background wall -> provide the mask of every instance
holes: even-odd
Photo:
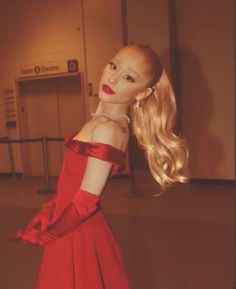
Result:
[[[132,41],[140,43],[149,44],[159,55],[168,72],[170,69],[170,55],[169,26],[169,8],[168,1],[164,0],[151,0],[143,1],[127,0],[127,38],[129,42]]]
[[[149,44],[158,52],[172,79],[172,83],[176,82],[176,94],[178,105],[180,127],[189,144],[190,155],[189,168],[189,176],[193,178],[226,179],[234,179],[234,153],[235,149],[234,136],[234,40],[235,35],[234,28],[234,1],[208,0],[184,0],[156,1],[152,0],[142,1],[127,0],[127,22],[128,40]],[[171,62],[176,63],[176,67],[171,67]],[[172,48],[177,48],[173,56]]]
[[[20,74],[20,69],[38,65],[46,65],[56,63],[63,63],[70,59],[79,59],[79,65],[83,67],[84,60],[83,51],[83,45],[81,33],[81,10],[79,1],[73,0],[66,1],[64,0],[46,2],[42,0],[38,1],[32,1],[25,0],[21,1],[8,1],[1,4],[0,15],[1,22],[0,29],[0,39],[1,43],[0,48],[1,70],[2,70],[0,82],[1,100],[2,101],[4,88],[11,89],[17,98],[15,102],[19,103],[21,92],[16,96],[17,92],[17,88],[15,85],[15,80]],[[0,135],[7,135],[11,137],[19,137],[20,133],[19,129],[24,110],[26,114],[27,110],[27,104],[26,107],[19,108],[19,113],[17,116],[17,129],[6,129],[3,109],[0,117],[1,123],[1,128]],[[50,92],[44,89],[45,95],[37,105],[45,107],[45,114],[48,106],[54,105],[51,100],[56,98],[57,90],[56,87]],[[0,163],[0,171],[9,171],[9,166],[7,156],[6,146],[1,145],[0,150],[4,158]],[[14,147],[16,166],[17,171],[21,171],[21,162],[20,147],[17,143]],[[48,127],[48,117],[41,117],[41,133]],[[21,136],[33,137],[37,136],[37,129],[30,134],[26,131],[22,132]],[[58,133],[58,125],[56,125],[54,135]],[[85,109],[78,108],[78,115]],[[81,90],[77,90],[78,97],[81,96]],[[36,162],[34,165],[39,167],[39,172],[41,165]],[[29,123],[35,122],[33,119],[29,119]],[[46,129],[43,135],[48,135]],[[53,112],[51,118],[54,118]],[[45,84],[41,83],[41,86]]]
[[[218,0],[196,1],[178,0],[176,3],[176,24],[179,60],[178,58],[178,92],[181,104],[181,125],[184,133],[188,139],[190,150],[190,163],[189,170],[190,176],[197,178],[222,179],[234,179],[235,144],[234,127],[234,66],[235,62],[234,49],[235,38],[234,23],[234,1],[230,0],[224,1]]]

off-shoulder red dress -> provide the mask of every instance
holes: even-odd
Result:
[[[46,245],[43,249],[37,280],[36,289],[130,289],[129,284],[120,249],[111,229],[104,216],[101,206],[100,205],[98,211],[87,219],[71,232],[62,237],[57,239]],[[125,153],[118,149],[110,145],[97,142],[85,142],[72,139],[78,133],[76,132],[65,138],[66,149],[62,167],[58,182],[55,208],[53,218],[54,221],[72,200],[82,180],[88,156],[90,156],[108,161],[112,163],[111,175],[118,171],[122,171],[125,167]]]

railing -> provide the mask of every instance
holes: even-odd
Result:
[[[7,137],[2,137],[0,138],[0,142],[7,143],[8,149],[8,154],[9,158],[10,168],[12,175],[12,176],[14,180],[16,179],[15,168],[14,156],[13,151],[12,145],[8,137],[6,136]]]
[[[0,137],[0,144],[7,144],[8,146],[8,152],[10,167],[11,172],[13,180],[16,180],[16,174],[15,165],[14,154],[12,146],[13,143],[17,143],[38,142],[42,142],[43,161],[44,175],[44,188],[38,191],[38,193],[51,193],[56,191],[50,188],[49,179],[49,172],[48,165],[49,167],[48,158],[48,153],[47,142],[50,141],[62,141],[65,139],[61,137],[48,137],[44,136],[40,138],[30,138],[14,139],[10,139],[7,137]],[[128,147],[129,155],[129,160],[128,158],[129,166],[129,181],[131,189],[131,193],[127,196],[134,197],[139,196],[139,195],[136,190],[135,174],[134,171],[135,170],[134,165],[134,161],[131,157],[131,151],[132,149],[130,143]]]
[[[8,153],[11,172],[13,180],[16,180],[16,174],[14,156],[12,145],[14,143],[18,143],[37,142],[42,142],[43,159],[44,177],[44,188],[38,191],[38,193],[50,193],[56,191],[52,189],[51,190],[49,183],[49,178],[48,159],[48,155],[47,142],[50,141],[63,141],[64,139],[60,137],[48,137],[44,136],[40,138],[30,138],[14,139],[10,139],[7,137],[1,137],[0,139],[0,143],[4,143],[8,145]]]

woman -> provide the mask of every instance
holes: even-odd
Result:
[[[24,229],[17,231],[13,239],[19,239],[34,244],[44,246],[40,269],[38,274],[37,289],[126,289],[130,288],[119,247],[105,218],[99,205],[99,201],[109,176],[125,168],[125,153],[129,137],[129,125],[131,116],[133,132],[140,146],[145,152],[151,173],[163,189],[170,184],[177,181],[184,182],[183,169],[187,159],[187,151],[185,143],[173,131],[176,108],[174,95],[166,74],[155,52],[149,47],[138,44],[131,44],[122,48],[107,65],[102,75],[99,88],[99,95],[100,101],[92,119],[87,122],[79,132],[74,133],[66,138],[66,152],[58,183],[57,195],[52,201],[44,205],[39,212]]]

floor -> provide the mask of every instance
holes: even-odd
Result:
[[[147,172],[140,171],[136,172],[137,188],[136,196],[132,196],[129,179],[121,178],[111,178],[101,199],[103,209],[123,252],[124,258],[132,289],[234,289],[234,262],[235,258],[234,243],[234,187],[229,185],[211,185],[195,184],[175,185],[164,194],[158,197],[153,197],[159,190],[153,179]],[[1,252],[0,289],[33,289],[36,276],[41,248],[19,243],[8,242],[9,237],[15,229],[22,227],[37,210],[53,194],[38,194],[37,191],[44,188],[43,180],[39,178],[18,179],[14,181],[9,178],[0,178],[0,219],[1,229],[0,244]],[[50,178],[50,186],[56,189],[56,178]]]

